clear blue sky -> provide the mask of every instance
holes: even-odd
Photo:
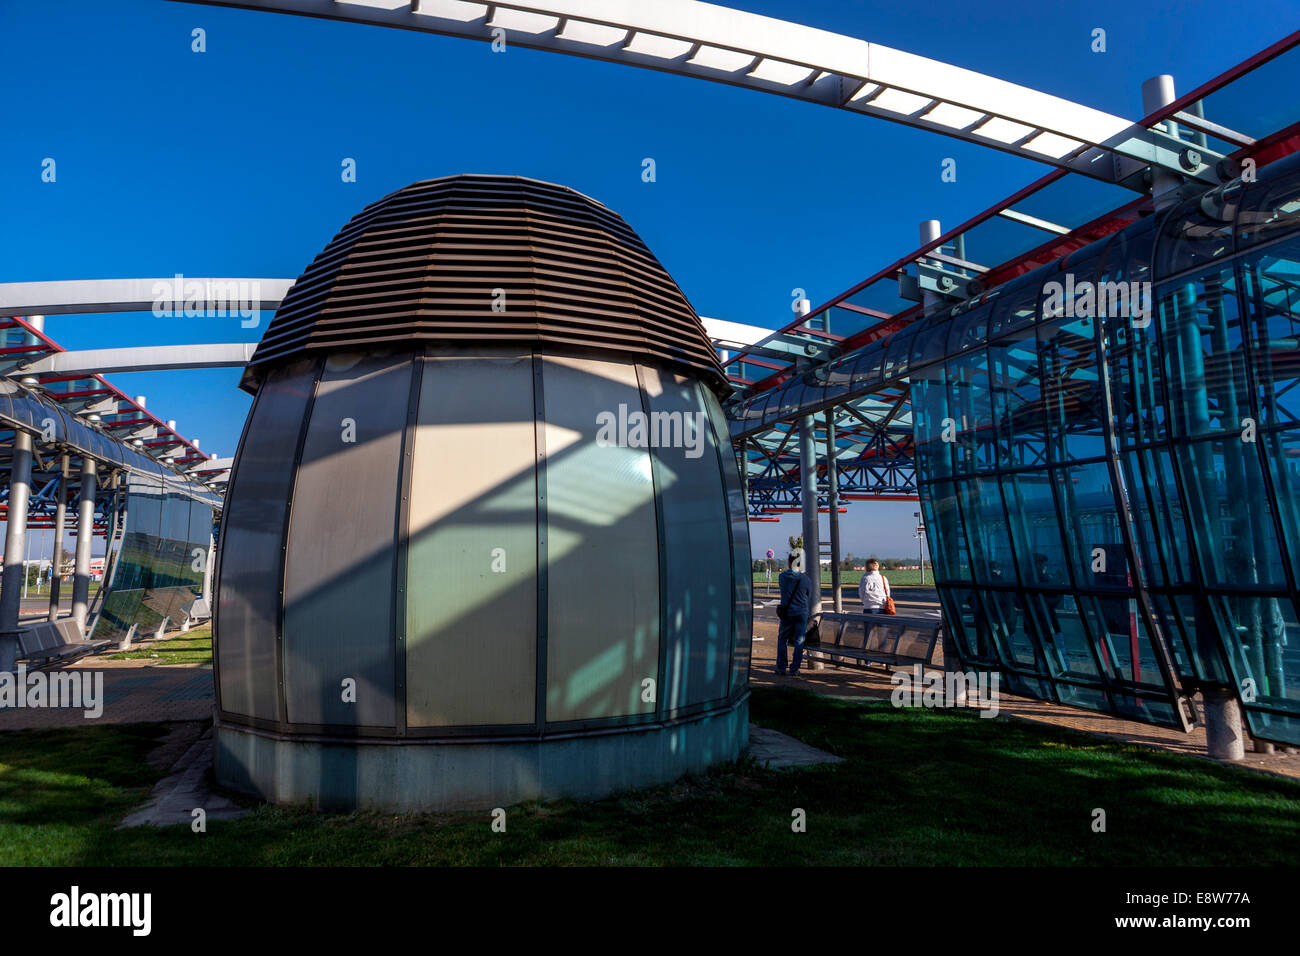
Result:
[[[954,225],[1042,174],[1046,167],[903,127],[756,92],[600,62],[512,48],[502,55],[472,41],[293,17],[152,0],[40,3],[0,0],[0,110],[5,134],[0,156],[0,281],[185,275],[295,277],[349,217],[367,203],[412,181],[462,172],[516,173],[570,185],[615,208],[637,229],[703,315],[767,326],[788,322],[791,288],[802,287],[822,302],[916,245],[917,221],[933,217]],[[1300,26],[1300,4],[1270,0],[1237,10],[1220,2],[1147,4],[1106,0],[1087,4],[930,2],[922,6],[830,0],[736,0],[746,10],[829,29],[971,68],[1136,119],[1142,81],[1154,73],[1171,72],[1184,92]],[[114,375],[113,379],[211,451],[233,455],[248,403],[230,370]],[[232,320],[120,316],[49,318],[46,332],[67,347],[249,340],[261,334]],[[882,556],[915,554],[913,504],[854,503],[843,524],[844,551]],[[795,522],[752,525],[754,553],[783,544]],[[957,183],[940,182],[940,161],[958,159]],[[1108,52],[1089,51],[1094,27],[1107,29]],[[207,53],[190,52],[192,28],[207,30]],[[358,182],[341,182],[342,158],[357,159]],[[57,161],[57,183],[40,182],[43,158]],[[644,157],[657,161],[657,183],[640,180]]]

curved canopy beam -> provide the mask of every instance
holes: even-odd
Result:
[[[1138,174],[1153,163],[1216,184],[1210,164],[1189,170],[1179,163],[1185,142],[1114,115],[986,75],[848,36],[694,0],[394,0],[180,0],[190,2],[310,16],[490,41],[501,37],[513,45],[593,58],[733,84],[844,109],[935,132],[1142,190]]]

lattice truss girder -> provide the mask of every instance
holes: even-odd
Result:
[[[818,471],[818,507],[829,507],[829,495],[826,422],[829,414],[835,431],[834,456],[841,505],[856,498],[912,496],[916,495],[916,474],[909,393],[908,388],[894,386],[871,395],[863,396],[816,414],[815,442]],[[801,509],[802,503],[802,474],[799,449],[799,419],[777,424],[737,442],[737,452],[746,471],[750,517],[756,517]]]

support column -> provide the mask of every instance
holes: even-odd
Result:
[[[1175,101],[1176,97],[1173,76],[1166,74],[1161,74],[1144,81],[1142,85],[1143,113],[1148,115]],[[1159,167],[1153,167],[1151,188],[1155,209],[1159,211],[1177,202],[1177,192],[1182,180],[1175,172]],[[1170,135],[1177,136],[1177,125],[1172,119],[1163,121]]]
[[[215,616],[212,600],[212,591],[211,587],[215,562],[215,538],[210,532],[202,586],[202,599],[206,606],[210,618]]]
[[[30,493],[33,440],[29,433],[19,430],[15,434],[12,459],[6,528],[3,574],[0,578],[0,672],[14,672],[17,654],[17,637],[22,588],[25,571],[24,562],[28,505]]]
[[[834,420],[834,408],[826,412],[826,443],[827,453],[829,524],[832,592],[832,606],[835,613],[843,613],[843,600],[841,590],[841,563],[838,509],[838,485],[836,435]]]
[[[1216,759],[1235,761],[1243,760],[1245,754],[1241,710],[1234,693],[1225,689],[1203,689],[1202,694],[1205,706],[1207,747],[1208,755]]]
[[[53,569],[48,617],[49,622],[57,621],[59,614],[59,605],[61,593],[61,579],[60,575],[62,566],[60,558],[66,534],[67,491],[69,472],[69,455],[63,454],[60,458],[60,468],[55,515]]]
[[[821,613],[819,529],[818,502],[816,472],[815,418],[810,415],[800,419],[799,427],[802,519],[806,570],[813,584],[813,602],[809,616]]]
[[[74,577],[72,614],[80,627],[85,628],[89,602],[90,566],[93,531],[94,506],[97,487],[97,464],[93,458],[83,457],[78,513],[78,531]]]
[[[816,467],[815,418],[809,415],[799,419],[799,440],[801,483],[802,529],[805,557],[805,570],[813,584],[813,603],[810,609],[810,617],[821,613],[820,560],[819,524]],[[811,309],[811,302],[806,298],[797,300],[794,307],[797,315],[805,318]]]

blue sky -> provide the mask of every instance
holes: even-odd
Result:
[[[6,133],[0,155],[0,281],[185,275],[295,277],[349,217],[369,202],[412,181],[462,172],[517,173],[570,185],[613,207],[640,233],[703,315],[766,326],[788,322],[793,287],[822,302],[915,246],[921,218],[956,224],[1041,175],[1046,167],[933,135],[784,98],[644,70],[516,48],[499,55],[482,42],[161,0],[51,4],[0,0],[0,109]],[[1143,78],[1169,71],[1185,92],[1300,26],[1297,2],[1255,2],[1240,16],[1218,2],[1143,4],[1105,0],[1091,4],[938,2],[912,5],[822,0],[736,0],[734,6],[855,36],[990,74],[1137,119]],[[248,404],[233,370],[115,375],[112,380],[214,452],[233,455]],[[261,334],[232,320],[51,316],[46,332],[68,348],[252,340]],[[844,551],[882,556],[915,554],[913,504],[854,503],[843,524]],[[788,522],[752,525],[755,553],[782,543],[796,528]],[[191,53],[190,30],[206,29],[207,53]],[[957,159],[957,182],[940,182],[940,161]],[[357,183],[341,182],[342,158],[357,159]],[[1107,30],[1107,53],[1089,50],[1094,27]],[[57,183],[40,182],[43,158],[57,161]],[[657,182],[640,179],[644,157],[656,159]]]

